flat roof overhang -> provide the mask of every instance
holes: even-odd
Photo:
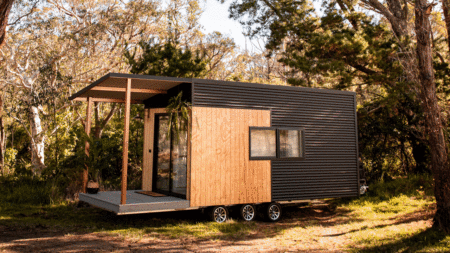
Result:
[[[76,93],[69,97],[69,100],[78,101],[86,101],[89,96],[93,102],[111,102],[124,103],[128,78],[131,80],[131,103],[136,104],[143,104],[144,101],[158,94],[166,94],[168,90],[182,83],[192,83],[192,78],[176,78],[155,76],[113,73],[109,73]]]

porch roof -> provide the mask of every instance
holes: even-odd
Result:
[[[168,90],[182,83],[192,83],[192,78],[181,78],[165,77],[145,75],[124,74],[120,73],[109,73],[71,96],[68,100],[81,101],[87,101],[87,97],[91,97],[93,102],[112,102],[125,103],[125,95],[127,84],[127,80],[131,78],[131,103],[137,104],[141,104],[146,100],[158,94],[166,94]]]

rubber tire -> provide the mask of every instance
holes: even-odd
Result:
[[[229,213],[228,209],[224,206],[215,206],[211,208],[210,207],[209,214],[210,220],[218,223],[222,223],[229,219]],[[216,220],[217,217],[215,216],[216,210],[219,212],[222,212],[219,210],[218,209],[223,209],[225,212],[225,219],[218,219]]]
[[[256,207],[254,205],[250,204],[245,204],[241,206],[239,210],[239,215],[241,219],[247,222],[253,221],[256,217]],[[250,206],[253,210],[253,217],[249,218],[251,219],[247,219],[243,216],[245,216],[244,212],[244,208],[248,207],[246,206]]]
[[[271,222],[275,222],[279,221],[282,217],[282,209],[281,205],[275,202],[271,202],[273,203],[268,204],[265,209],[265,216],[266,220]],[[277,217],[273,214],[274,208],[278,210],[279,214]]]

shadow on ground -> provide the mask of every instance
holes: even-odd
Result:
[[[393,242],[362,249],[359,249],[358,252],[370,253],[371,252],[420,252],[428,247],[432,247],[434,248],[433,252],[448,252],[445,250],[439,250],[439,246],[445,247],[446,250],[450,242],[447,240],[446,242],[446,235],[442,232],[435,228],[429,228],[419,233]]]
[[[5,214],[1,214],[6,209],[0,210],[0,225],[3,227],[0,238],[0,243],[6,243],[14,240],[38,237],[42,238],[51,237],[56,233],[65,234],[70,233],[83,234],[93,232],[105,232],[118,231],[118,233],[134,233],[141,235],[161,236],[172,238],[189,237],[201,240],[221,239],[220,240],[237,242],[239,241],[274,237],[286,230],[294,227],[323,226],[331,226],[356,220],[346,210],[334,210],[325,203],[315,205],[303,206],[287,206],[283,208],[283,219],[276,223],[265,222],[261,217],[254,222],[244,222],[238,219],[237,210],[231,210],[232,221],[222,224],[218,224],[208,221],[207,214],[197,210],[118,216],[109,212],[90,207],[78,207],[74,205],[53,207],[15,208]],[[21,231],[16,233],[12,231]]]
[[[0,250],[19,252],[72,251],[82,252],[101,251],[139,251],[178,252],[186,250],[195,251],[208,250],[210,246],[216,248],[224,247],[228,250],[235,246],[238,252],[241,246],[248,246],[252,244],[258,244],[261,240],[270,239],[282,234],[289,229],[296,228],[320,227],[327,228],[343,224],[348,224],[362,221],[343,208],[334,209],[332,204],[324,202],[316,202],[310,205],[296,206],[287,206],[283,208],[284,218],[279,222],[275,223],[265,222],[260,218],[255,222],[243,222],[237,218],[237,210],[231,210],[232,221],[221,224],[207,221],[207,215],[198,210],[119,216],[93,207],[78,207],[74,204],[66,206],[46,207],[13,207],[0,209]],[[444,238],[442,234],[430,229],[416,235],[397,241],[391,245],[384,245],[387,249],[402,248],[411,243],[419,244],[424,241],[431,244],[439,243]],[[420,219],[428,219],[433,212],[426,208],[423,213],[403,215],[395,218],[395,223],[406,223]],[[360,230],[369,229],[369,227],[362,227],[357,230],[323,236],[323,238],[337,237]],[[386,249],[381,247],[374,247],[360,250],[364,252],[382,252]],[[125,241],[122,236],[111,236],[111,232],[127,236]]]

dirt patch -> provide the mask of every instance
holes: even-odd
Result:
[[[137,241],[123,239],[119,237],[101,233],[93,233],[73,235],[71,234],[62,235],[55,233],[48,233],[44,236],[34,233],[34,237],[29,235],[27,238],[18,238],[0,243],[0,251],[3,252],[244,252],[279,252],[294,251],[333,252],[322,248],[318,248],[312,244],[302,245],[297,244],[302,241],[292,240],[288,242],[282,239],[273,239],[273,238],[242,241],[202,240],[178,239],[143,238]],[[341,251],[335,250],[336,253]],[[29,231],[29,234],[34,232]]]

